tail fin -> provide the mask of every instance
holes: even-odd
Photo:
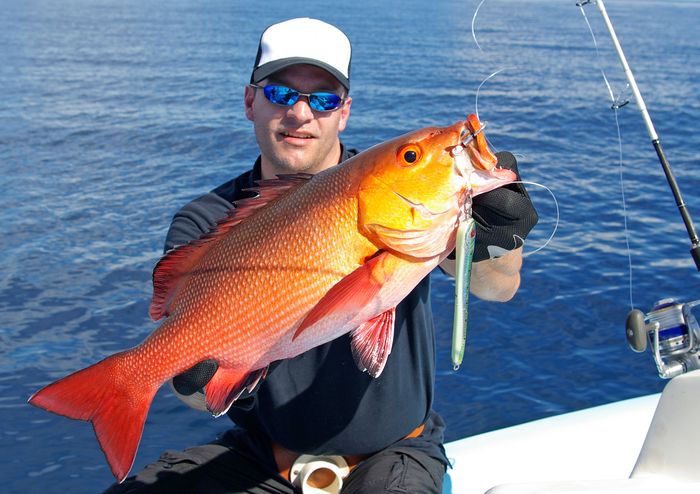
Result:
[[[111,356],[100,362],[70,375],[43,388],[30,397],[29,403],[48,411],[74,419],[83,420],[92,422],[97,439],[114,475],[119,482],[124,480],[133,464],[148,410],[160,383],[154,387],[137,381],[124,363],[130,351]]]

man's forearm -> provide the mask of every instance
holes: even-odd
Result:
[[[520,270],[522,266],[522,248],[517,248],[504,254],[500,257],[473,263],[470,284],[470,293],[484,300],[505,302],[511,299],[518,290],[520,283]],[[455,260],[446,259],[439,265],[446,273],[454,277],[455,271]]]

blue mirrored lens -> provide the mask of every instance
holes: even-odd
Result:
[[[325,92],[317,92],[306,94],[285,86],[275,85],[268,85],[263,88],[266,98],[272,103],[283,106],[292,106],[297,102],[300,96],[307,96],[311,108],[318,111],[329,111],[337,109],[340,105],[342,100],[339,96],[333,93]]]
[[[293,106],[297,101],[300,94],[296,90],[283,86],[269,85],[264,87],[264,94],[269,101],[275,104],[286,106]]]
[[[319,92],[315,92],[317,93],[312,93],[308,96],[310,105],[313,109],[321,111],[329,111],[338,108],[341,102],[341,98],[337,95],[333,93]]]

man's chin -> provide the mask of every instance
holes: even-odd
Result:
[[[279,172],[288,174],[293,173],[315,173],[317,166],[316,161],[313,156],[305,154],[300,156],[296,156],[292,158],[288,156],[283,157],[276,162],[276,167]]]
[[[320,140],[309,140],[311,145],[301,146],[286,145],[280,142],[281,145],[275,146],[273,159],[277,174],[286,173],[309,173],[314,174],[328,167],[324,165],[329,152],[319,147]]]

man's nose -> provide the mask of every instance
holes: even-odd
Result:
[[[313,119],[314,115],[313,111],[310,106],[307,96],[301,95],[295,104],[291,106],[288,112],[298,119],[302,120],[306,120]]]

